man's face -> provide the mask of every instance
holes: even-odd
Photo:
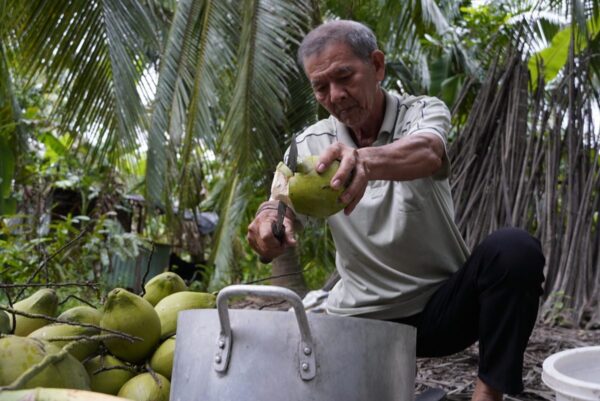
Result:
[[[349,46],[343,43],[335,42],[327,45],[320,53],[311,55],[304,59],[304,66],[306,74],[312,86],[316,99],[322,106],[343,123],[353,129],[357,129],[363,126],[368,120],[376,115],[375,104],[376,95],[379,89],[379,82],[384,78],[384,64],[383,53],[377,50],[372,53],[368,62],[359,58],[354,54]]]

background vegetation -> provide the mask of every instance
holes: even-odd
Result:
[[[267,196],[272,173],[292,134],[323,116],[295,60],[295,50],[303,34],[322,21],[339,17],[362,21],[374,30],[387,58],[386,88],[402,93],[435,95],[443,99],[453,112],[450,153],[453,166],[453,191],[459,227],[471,247],[497,227],[508,225],[524,227],[541,240],[547,258],[544,318],[573,325],[600,325],[600,179],[598,107],[599,0],[505,0],[481,2],[438,0],[215,0],[30,0],[0,0],[0,216],[0,280],[4,285],[27,282],[94,282],[100,287],[67,286],[74,296],[84,297],[105,285],[117,255],[129,259],[153,244],[168,243],[184,258],[203,266],[202,286],[216,290],[231,282],[247,282],[270,277],[271,266],[261,265],[245,242],[245,230],[258,204]],[[333,268],[333,246],[324,222],[314,222],[302,239],[300,249],[274,262],[274,273],[305,272],[272,280],[301,290],[321,286]],[[210,234],[198,233],[202,212],[217,212],[219,222]]]

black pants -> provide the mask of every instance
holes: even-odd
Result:
[[[542,292],[544,259],[539,241],[521,229],[505,228],[492,233],[475,249],[465,265],[436,291],[422,312],[411,317],[394,320],[400,323],[409,324],[417,328],[417,357],[437,357],[449,355],[462,350],[479,340],[479,378],[495,389],[504,393],[515,394],[523,391],[522,376],[523,355],[536,320],[540,296]]]

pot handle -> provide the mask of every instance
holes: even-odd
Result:
[[[301,339],[298,352],[299,358],[299,369],[302,380],[310,380],[314,378],[316,373],[316,366],[314,345],[307,317],[301,299],[297,294],[290,290],[282,287],[257,285],[231,285],[221,290],[217,297],[217,309],[221,328],[219,336],[217,340],[217,350],[214,361],[214,368],[217,372],[226,373],[230,358],[233,338],[229,316],[227,300],[234,296],[244,296],[249,295],[278,298],[283,299],[291,304],[294,310],[300,331]]]

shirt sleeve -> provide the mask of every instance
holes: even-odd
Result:
[[[442,162],[442,166],[433,176],[434,179],[444,179],[448,177],[450,172],[450,163],[448,158],[447,145],[447,138],[450,127],[450,113],[446,105],[440,100],[435,97],[414,97],[408,102],[404,102],[401,106],[407,108],[401,127],[395,132],[394,139],[409,135],[416,135],[426,133],[434,134],[439,137],[444,146],[444,154]]]

